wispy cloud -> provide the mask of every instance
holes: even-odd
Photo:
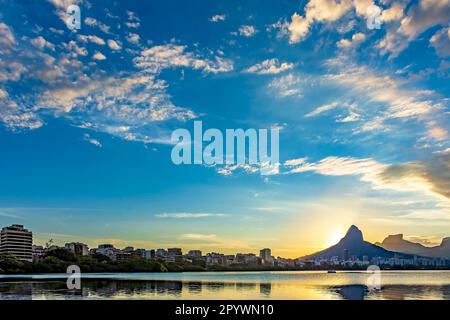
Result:
[[[277,74],[293,68],[295,65],[292,63],[285,62],[281,63],[279,61],[277,58],[275,58],[271,59],[265,60],[260,63],[254,65],[244,70],[243,69],[243,73],[254,73],[259,75],[272,74]]]
[[[218,217],[222,217],[227,216],[227,214],[219,213],[189,213],[184,212],[180,213],[168,213],[156,214],[155,217],[160,218],[181,219],[192,219],[205,218]]]

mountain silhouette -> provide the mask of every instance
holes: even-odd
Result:
[[[387,250],[404,252],[404,253],[423,256],[428,257],[443,257],[450,258],[450,237],[443,238],[441,244],[437,246],[431,247],[427,247],[419,243],[415,243],[404,239],[402,234],[398,234],[394,235],[390,235],[383,240],[382,243],[375,243]]]
[[[353,224],[348,230],[345,236],[336,244],[324,250],[302,257],[302,259],[328,259],[335,256],[337,256],[342,259],[345,255],[350,258],[355,256],[361,259],[366,256],[370,259],[374,257],[380,257],[389,258],[394,256],[397,252],[388,251],[386,249],[363,240],[363,233]]]

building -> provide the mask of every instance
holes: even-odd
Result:
[[[42,259],[44,255],[44,247],[40,245],[32,245],[32,256],[33,262],[40,262]]]
[[[9,254],[15,256],[18,260],[33,262],[32,241],[32,232],[26,229],[25,229],[23,225],[14,224],[11,226],[2,228],[0,235],[0,254]]]
[[[87,256],[89,253],[89,249],[87,245],[83,243],[73,242],[69,243],[66,243],[65,245],[65,249],[72,251],[75,254],[81,256]]]
[[[349,259],[349,253],[348,249],[344,249],[343,252],[342,260],[344,261],[348,261]]]
[[[155,254],[156,256],[156,258],[158,258],[162,259],[166,257],[167,255],[167,250],[163,249],[157,249]]]
[[[99,245],[97,249],[95,249],[95,253],[97,254],[101,254],[106,256],[113,261],[116,261],[117,259],[117,255],[118,249],[114,248],[115,247],[111,244],[101,244],[103,245]]]
[[[155,250],[153,249],[149,250],[145,250],[143,254],[143,258],[148,259],[148,260],[151,259],[155,259],[156,255]]]
[[[187,257],[191,258],[195,258],[202,257],[202,251],[200,250],[190,250],[187,255]]]
[[[165,261],[169,263],[172,262],[182,262],[183,259],[182,254],[182,249],[180,248],[168,248],[167,252],[167,256],[165,257]]]
[[[267,248],[265,248],[260,250],[260,257],[263,265],[274,265],[274,260],[272,256],[271,255],[271,249]]]
[[[235,257],[235,259],[234,263],[240,264],[251,265],[259,265],[261,261],[261,259],[254,254],[252,253],[246,253],[248,254],[241,253],[237,253]]]

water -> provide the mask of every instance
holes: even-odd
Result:
[[[27,275],[0,275],[0,299],[350,299],[354,300],[369,299],[443,299],[450,300],[450,271],[381,271],[381,290],[369,290],[366,285],[370,275],[363,271],[351,272],[339,272],[332,274],[321,271],[294,271],[290,272],[220,272],[164,273],[140,273],[82,274],[82,290],[68,290],[66,286],[67,274]]]

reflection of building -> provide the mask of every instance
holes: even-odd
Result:
[[[169,248],[168,247],[166,259],[165,257],[166,262],[181,262],[182,260],[182,249],[180,248]]]
[[[74,242],[70,243],[66,243],[65,246],[66,249],[71,251],[75,254],[81,256],[85,256],[89,254],[89,249],[87,245],[82,243]]]
[[[14,225],[7,227],[2,228],[0,235],[0,254],[9,254],[14,256],[20,260],[32,262],[33,261],[32,248],[32,233],[26,229],[21,225],[14,224]]]

